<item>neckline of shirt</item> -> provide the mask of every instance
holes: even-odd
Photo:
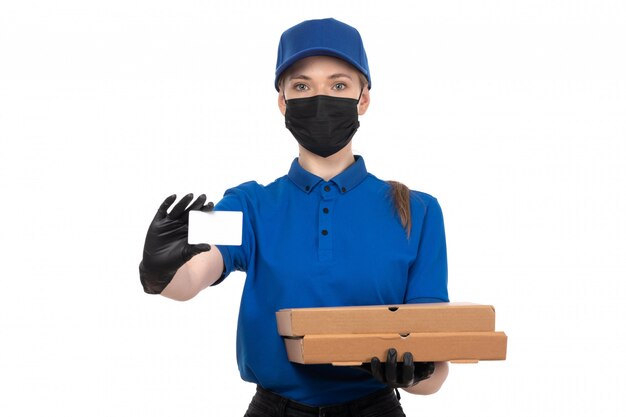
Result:
[[[346,193],[358,185],[368,174],[363,157],[360,155],[354,155],[355,162],[343,171],[328,181],[334,183],[342,193]],[[321,182],[325,182],[324,179],[306,170],[300,165],[297,156],[292,162],[288,176],[296,186],[304,192],[308,194]]]

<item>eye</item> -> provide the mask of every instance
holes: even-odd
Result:
[[[345,90],[343,89],[347,88],[346,84],[342,82],[338,82],[340,83],[336,83],[333,87],[333,89],[338,90]]]
[[[309,88],[304,84],[302,83],[298,83],[294,85],[294,89],[297,91],[305,91]]]

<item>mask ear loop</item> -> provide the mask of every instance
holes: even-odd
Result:
[[[357,100],[357,105],[359,104],[361,96],[362,96],[363,91],[365,87],[363,87],[360,92],[360,94]]]

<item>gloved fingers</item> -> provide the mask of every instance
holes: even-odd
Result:
[[[214,207],[214,203],[212,202],[210,202],[205,205],[201,206],[199,210],[204,212],[208,212],[213,211]]]
[[[415,383],[422,380],[427,379],[431,376],[434,371],[435,367],[434,362],[419,362],[415,364]]]
[[[434,362],[428,362],[427,365],[423,379],[427,379],[428,378],[433,374],[435,370],[435,366]]]
[[[166,198],[158,209],[156,214],[154,220],[159,220],[164,218],[167,214],[167,210],[176,199],[176,194],[173,194]]]
[[[415,367],[414,364],[412,354],[411,352],[405,352],[404,357],[402,371],[402,378],[401,382],[406,385],[413,383]]]
[[[188,223],[189,213],[192,210],[199,210],[203,205],[207,198],[205,194],[201,194],[184,212],[181,217],[181,219],[184,223]]]
[[[201,194],[189,207],[186,211],[195,210],[199,210],[203,205],[207,198],[205,194]]]
[[[197,244],[191,245],[187,244],[183,249],[183,258],[185,262],[186,262],[194,256],[203,252],[207,252],[207,251],[211,250],[211,246],[208,244]]]
[[[371,373],[376,379],[382,382],[385,382],[384,376],[383,374],[382,365],[378,357],[373,357],[370,363]]]
[[[187,206],[193,198],[193,194],[189,193],[182,198],[174,207],[168,215],[168,219],[169,218],[173,220],[178,220],[184,213]]]
[[[395,383],[397,380],[397,354],[396,349],[392,348],[388,350],[387,359],[385,366],[385,378],[388,383]]]

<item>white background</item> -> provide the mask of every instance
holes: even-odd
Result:
[[[227,281],[184,303],[142,293],[137,270],[147,227],[161,201],[169,194],[204,193],[217,203],[225,189],[251,179],[266,184],[286,173],[298,149],[277,108],[273,79],[278,39],[283,30],[307,18],[335,17],[360,29],[373,73],[372,104],[354,141],[354,152],[364,156],[369,170],[381,179],[395,179],[436,196],[444,211],[447,232],[450,300],[494,304],[498,328],[509,335],[508,360],[453,366],[441,392],[426,397],[403,395],[407,415],[442,416],[623,416],[625,392],[626,170],[626,7],[623,1],[524,0],[440,1],[280,1],[4,1],[0,2],[0,416],[242,416],[255,388],[239,378],[235,357],[236,321],[244,274],[234,272]]]

